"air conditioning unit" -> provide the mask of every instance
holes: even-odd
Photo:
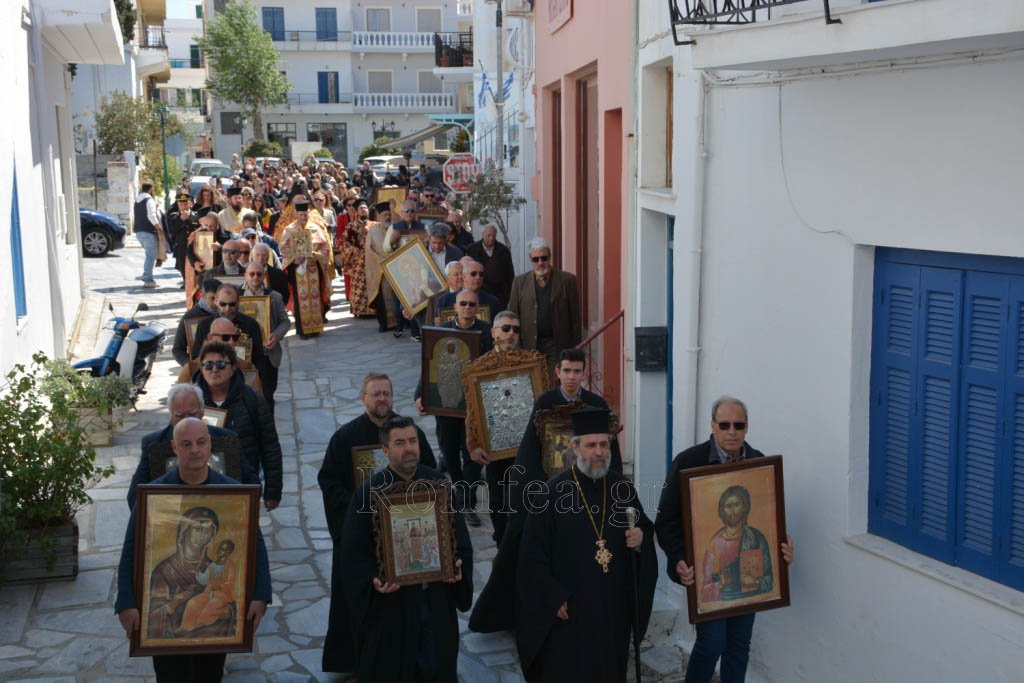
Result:
[[[298,31],[294,31],[289,33],[289,40],[293,42],[299,42],[299,33]]]
[[[505,16],[527,16],[533,13],[533,3],[529,0],[505,0],[504,4]]]

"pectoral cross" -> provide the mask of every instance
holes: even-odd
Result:
[[[601,566],[604,573],[609,573],[609,565],[613,557],[611,551],[606,548],[606,541],[603,539],[598,539],[596,542],[598,549],[595,554],[595,561]]]

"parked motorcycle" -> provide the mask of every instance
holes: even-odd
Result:
[[[154,361],[166,338],[166,326],[156,320],[144,324],[134,320],[138,312],[150,310],[147,304],[140,302],[130,318],[115,316],[105,326],[98,339],[93,358],[76,363],[73,367],[80,370],[88,370],[91,375],[100,377],[116,373],[132,382],[132,399],[145,392],[144,387],[151,373]],[[108,304],[109,312],[114,313],[113,304]]]

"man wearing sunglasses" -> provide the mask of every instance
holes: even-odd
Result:
[[[684,451],[676,456],[669,471],[660,499],[655,526],[657,539],[668,559],[667,570],[671,580],[686,587],[695,582],[695,569],[687,565],[685,559],[681,512],[681,498],[679,472],[684,469],[727,463],[765,456],[745,442],[748,426],[748,413],[745,404],[737,398],[722,396],[714,402],[711,412],[711,439]],[[685,680],[690,683],[709,683],[721,657],[721,680],[742,683],[745,679],[754,619],[754,613],[704,622],[696,625],[697,638],[688,662]],[[786,542],[780,544],[781,556],[788,565],[792,562],[794,549],[792,537],[788,537]],[[723,516],[723,522],[729,525],[728,516]]]
[[[190,320],[212,316],[216,316],[218,311],[216,304],[216,292],[221,283],[214,278],[206,278],[201,285],[202,293],[196,305],[186,311],[178,323],[172,348],[172,356],[179,365],[185,366],[191,359],[186,327]]]
[[[237,371],[238,361],[233,345],[218,341],[208,341],[199,352],[200,369],[193,381],[202,391],[205,406],[220,408],[228,412],[225,428],[237,434],[242,446],[242,455],[248,459],[254,473],[262,470],[264,482],[263,495],[265,507],[268,511],[275,509],[281,501],[283,485],[282,453],[273,415],[264,400],[246,384],[243,375]]]
[[[211,277],[216,278],[223,275],[236,276],[240,276],[244,274],[243,268],[239,264],[239,259],[242,248],[238,240],[231,239],[225,242],[220,251],[222,258],[222,262],[208,271],[205,277]],[[248,245],[244,248],[248,249]]]
[[[484,289],[485,275],[484,267],[478,262],[466,259],[463,263],[463,276],[464,288],[473,292],[477,295],[479,306],[478,311],[486,310],[488,318],[503,309],[497,297]],[[451,307],[455,305],[455,294],[451,293],[441,294],[437,303],[438,309]]]
[[[548,359],[549,372],[553,369],[562,350],[577,346],[582,338],[582,326],[579,294],[576,275],[553,268],[551,248],[543,238],[535,237],[527,244],[533,270],[516,277],[512,284],[508,308],[518,314],[522,321],[522,346],[526,349],[541,351]]]

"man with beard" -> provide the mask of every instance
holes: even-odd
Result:
[[[356,652],[356,672],[360,683],[458,683],[457,664],[459,644],[459,629],[456,610],[466,612],[472,600],[472,546],[462,515],[454,515],[455,575],[450,581],[404,586],[380,581],[373,527],[373,505],[384,505],[379,492],[394,483],[422,480],[445,482],[443,476],[431,468],[420,464],[420,431],[408,417],[392,416],[381,427],[379,438],[388,461],[388,467],[373,474],[355,493],[345,518],[339,576],[349,611]],[[442,515],[455,514],[447,509]]]
[[[763,457],[763,453],[744,442],[749,425],[747,408],[741,400],[723,395],[712,404],[712,439],[685,450],[676,456],[669,471],[659,503],[659,509],[655,524],[659,544],[666,554],[668,575],[671,580],[684,586],[694,585],[695,569],[686,564],[681,512],[681,489],[679,472],[684,469],[727,463],[746,459]],[[685,680],[689,683],[710,683],[717,664],[721,658],[721,680],[731,683],[742,683],[745,679],[755,614],[751,613],[703,622],[696,625],[697,638],[688,661]],[[729,505],[735,532],[740,530],[739,514],[745,520],[744,506],[749,513],[749,493],[745,502],[741,496],[732,496],[740,503]],[[782,559],[791,565],[794,550],[792,537],[788,537],[786,542],[780,544]],[[723,494],[718,511],[728,529],[730,525],[726,513],[727,497]],[[758,540],[750,533],[748,542],[752,549]],[[713,585],[700,587],[714,593]],[[722,547],[723,552],[727,554],[732,551],[731,547]],[[737,588],[731,585],[730,593]]]
[[[621,474],[610,471],[609,410],[589,407],[572,413],[575,465],[547,482],[547,490],[531,499],[538,506],[527,514],[520,551],[516,600],[518,617],[517,646],[526,681],[558,682],[571,680],[592,683],[625,683],[634,615],[638,614],[638,641],[644,635],[650,615],[657,574],[657,563],[653,542],[653,525],[644,513],[632,484]],[[629,521],[628,507],[636,512],[636,527]],[[639,603],[634,606],[634,586]]]
[[[229,201],[229,205],[220,211],[217,215],[218,221],[222,230],[230,234],[234,234],[240,231],[241,221],[242,214],[246,211],[242,204],[242,188],[236,185],[227,190],[227,194]]]
[[[169,230],[168,239],[172,253],[175,259],[175,267],[183,277],[182,288],[184,290],[185,265],[187,258],[189,235],[198,228],[198,216],[191,210],[192,204],[192,197],[186,190],[182,190],[177,194],[175,206],[171,208],[166,218]]]
[[[568,349],[562,352],[555,373],[560,385],[538,397],[534,404],[530,419],[516,456],[514,465],[510,470],[510,501],[511,513],[489,578],[474,606],[469,623],[471,631],[491,632],[515,628],[515,611],[514,607],[516,576],[520,542],[531,499],[528,492],[538,485],[533,482],[545,482],[550,478],[543,467],[541,438],[536,427],[535,419],[539,411],[573,403],[580,403],[605,410],[610,409],[604,398],[583,388],[582,383],[587,355],[581,349]],[[614,434],[610,436],[610,470],[621,475],[623,468],[619,443]]]
[[[393,390],[390,378],[383,373],[370,373],[363,380],[360,398],[365,408],[363,414],[340,427],[331,438],[318,477],[324,501],[324,507],[334,549],[332,564],[331,601],[328,629],[324,645],[323,668],[325,672],[351,672],[355,670],[355,654],[352,648],[352,632],[340,572],[343,542],[343,527],[345,516],[357,486],[353,465],[353,448],[381,444],[381,429],[387,420],[393,416]],[[436,459],[424,433],[417,426],[416,431],[421,463],[432,469],[436,468]]]
[[[187,601],[204,590],[195,575],[206,569],[211,561],[206,549],[219,530],[219,519],[214,511],[206,507],[194,507],[185,511],[178,523],[175,552],[156,566],[149,580],[151,598],[148,635],[152,636],[191,637],[224,635],[233,620],[239,616],[236,610],[213,623],[185,633],[181,624]],[[174,427],[172,447],[180,465],[152,483],[163,485],[227,485],[240,483],[210,469],[211,439],[206,425],[198,418],[186,417]],[[158,683],[180,683],[185,681],[220,682],[223,675],[226,654],[154,655],[153,665]],[[129,519],[118,570],[118,590],[115,611],[128,638],[140,628],[141,619],[134,591],[134,551],[136,515],[134,509]],[[253,622],[253,631],[257,629],[272,598],[269,562],[262,534],[257,529],[255,558],[256,577],[252,600],[247,607],[245,618]]]

